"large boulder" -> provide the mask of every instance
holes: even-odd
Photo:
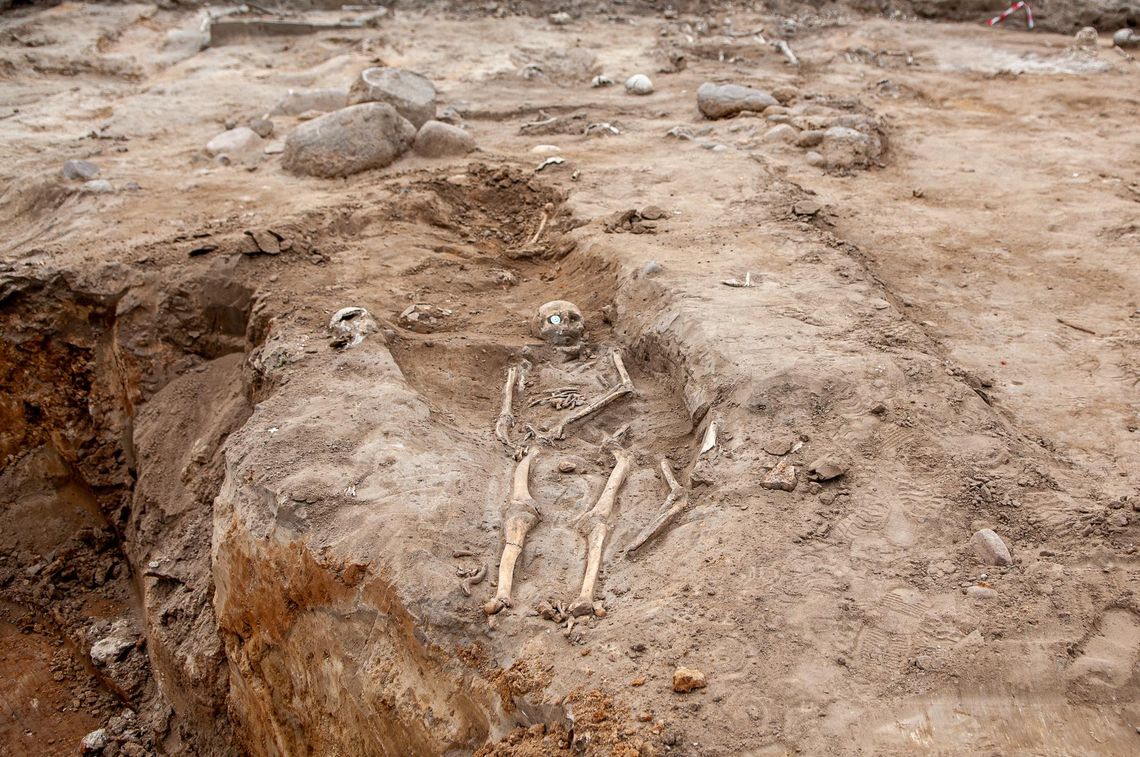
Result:
[[[425,157],[433,158],[468,154],[475,149],[475,143],[471,134],[459,127],[437,121],[430,120],[421,127],[415,139],[414,148],[416,153]]]
[[[370,102],[381,102],[390,104],[402,116],[407,119],[418,129],[436,116],[436,91],[430,80],[420,74],[393,67],[370,67],[361,72],[349,90],[349,103],[354,104]]]
[[[708,119],[718,119],[734,116],[743,111],[763,112],[767,107],[780,104],[770,93],[761,90],[734,84],[719,85],[707,82],[699,87],[697,91],[698,109]]]
[[[408,150],[416,135],[416,128],[389,104],[372,102],[354,105],[301,124],[287,138],[282,160],[283,167],[289,172],[326,178],[341,177],[367,170],[387,166]]]

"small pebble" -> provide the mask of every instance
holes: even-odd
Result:
[[[643,274],[646,276],[651,276],[661,272],[664,268],[657,261],[651,260],[646,263],[643,267]]]
[[[95,178],[100,172],[99,167],[91,162],[83,160],[68,160],[64,162],[62,172],[64,178],[71,180],[90,180]]]

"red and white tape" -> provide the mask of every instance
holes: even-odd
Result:
[[[1034,29],[1034,23],[1032,11],[1029,5],[1022,0],[1012,4],[1009,8],[998,15],[990,19],[986,24],[991,27],[1003,21],[1018,10],[1024,8],[1026,16],[1027,29]]]

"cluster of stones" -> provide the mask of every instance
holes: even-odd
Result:
[[[266,118],[227,130],[210,141],[206,149],[208,156],[228,161],[259,152],[282,152],[282,167],[291,173],[326,178],[342,177],[389,165],[410,150],[429,158],[463,155],[475,149],[474,138],[463,128],[436,119],[437,93],[431,81],[417,73],[393,67],[370,67],[359,73],[347,92],[333,89],[290,90],[269,115],[300,118],[301,122],[285,138],[283,145],[263,145],[273,132],[273,123]]]
[[[808,151],[806,158],[809,164],[840,170],[869,167],[879,162],[883,147],[878,128],[873,118],[862,114],[840,113],[822,104],[809,101],[794,102],[799,94],[794,88],[781,87],[772,92],[736,84],[715,84],[707,81],[697,89],[697,106],[704,117],[713,120],[735,117],[745,112],[759,114],[772,125],[763,136],[765,142],[790,143]]]

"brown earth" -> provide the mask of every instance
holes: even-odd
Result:
[[[140,5],[70,5],[9,10],[0,19],[0,534],[0,665],[5,682],[0,754],[73,754],[88,731],[105,727],[103,754],[1135,754],[1140,735],[1140,607],[1136,547],[1140,514],[1140,133],[1140,67],[1111,49],[1076,50],[1067,36],[856,16],[836,7],[781,16],[752,12],[671,18],[614,4],[561,26],[528,15],[402,10],[373,27],[243,40],[195,51],[199,14]],[[359,69],[382,62],[429,76],[480,146],[470,157],[432,160],[408,154],[387,168],[336,181],[293,177],[261,149],[239,161],[209,160],[202,149],[222,129],[268,113],[289,88],[346,87]],[[507,367],[531,362],[515,430],[550,428],[563,413],[531,399],[568,386],[590,399],[614,384],[613,350],[620,350],[637,391],[539,449],[529,486],[541,512],[516,569],[512,607],[488,619],[515,461],[493,435]],[[584,573],[586,538],[575,521],[597,498],[613,464],[601,441],[627,422],[632,470],[617,500],[593,617],[564,618]],[[860,165],[825,147],[819,167],[771,126],[853,125],[877,136],[883,149]],[[536,343],[528,322],[540,303],[571,299],[587,319],[587,349],[566,363]],[[777,93],[784,107],[716,122],[699,116],[694,91],[704,81],[755,85]],[[664,458],[689,487],[690,504],[666,532],[634,554],[627,549],[665,500]],[[378,326],[348,349],[327,330],[333,312],[364,306]],[[91,159],[116,191],[90,194],[59,175],[64,159]],[[993,528],[1011,549],[1013,566],[981,565],[969,541],[978,528]],[[797,468],[792,492],[760,486],[778,464]],[[675,668],[701,670],[708,687],[675,693]],[[842,462],[843,475],[817,482],[807,470],[825,455]],[[645,98],[625,94],[620,82],[646,72],[657,90]],[[464,595],[460,574],[483,566],[488,577]],[[801,64],[789,66],[771,39],[788,39]],[[400,316],[414,303],[433,315],[415,324]],[[272,142],[299,122],[280,115]],[[590,88],[599,70],[619,84]],[[717,445],[699,453],[712,425]]]

